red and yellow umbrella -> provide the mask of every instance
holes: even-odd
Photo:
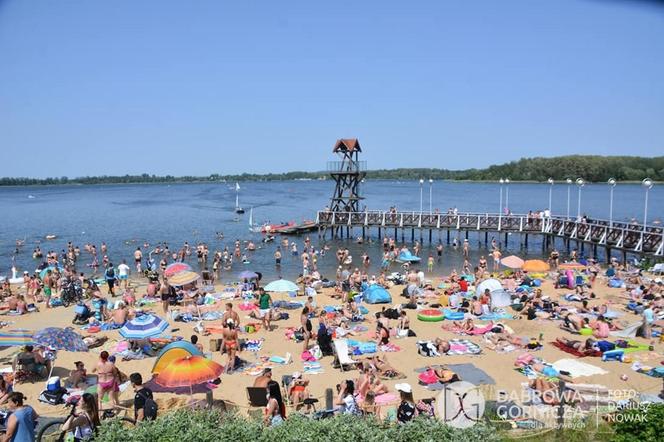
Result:
[[[544,261],[535,259],[536,260],[526,260],[522,266],[522,270],[536,273],[545,272],[549,270],[550,268],[549,264]]]
[[[160,385],[166,387],[189,387],[216,379],[223,373],[223,367],[219,364],[211,360],[201,356],[188,356],[173,361],[164,368],[155,378],[155,382]]]

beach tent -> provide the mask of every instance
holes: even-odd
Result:
[[[503,289],[502,284],[497,279],[491,278],[485,280],[481,282],[477,285],[475,293],[479,295],[483,294],[487,288],[490,292],[492,292]]]
[[[363,293],[364,299],[367,303],[371,304],[384,303],[391,303],[392,299],[390,293],[384,288],[375,284],[368,287]]]
[[[500,308],[510,306],[512,303],[511,295],[503,289],[499,289],[491,292],[491,308]]]
[[[153,374],[159,373],[172,362],[185,357],[196,356],[203,356],[202,352],[191,343],[186,341],[176,341],[165,346],[158,355],[152,370]]]

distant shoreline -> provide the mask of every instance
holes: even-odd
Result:
[[[568,179],[575,180],[580,176],[587,183],[606,183],[608,179],[612,178],[621,183],[637,183],[646,178],[656,181],[664,182],[664,156],[656,157],[573,155],[543,158],[526,158],[481,169],[452,170],[440,168],[402,168],[361,170],[367,180],[387,180],[410,181],[425,180],[471,182],[497,182],[501,179],[509,179],[511,183],[545,183],[551,178],[560,185]],[[47,178],[9,177],[0,178],[0,186],[22,186],[121,184],[229,183],[240,182],[275,181],[314,181],[331,179],[326,171],[292,171],[281,173],[248,173],[223,175],[216,173],[205,176],[186,175],[182,176],[165,175],[161,176],[145,173],[137,175],[113,175]],[[359,167],[365,167],[363,162]]]

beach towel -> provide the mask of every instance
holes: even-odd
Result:
[[[468,340],[464,339],[449,339],[450,346],[450,350],[446,353],[449,355],[477,354],[481,353],[481,348],[476,344]]]
[[[556,341],[549,343],[562,351],[580,358],[587,357],[599,357],[603,354],[598,350],[587,353],[580,352],[579,350],[569,347],[559,342]]]
[[[607,374],[608,371],[590,364],[573,359],[562,359],[553,363],[552,365],[558,372],[563,371],[569,372],[572,378]]]
[[[474,364],[465,363],[461,364],[448,364],[447,368],[455,372],[459,377],[463,381],[469,382],[475,385],[491,385],[495,384],[495,380],[483,370],[477,367]]]
[[[631,324],[622,330],[611,331],[610,334],[611,336],[625,338],[635,338],[638,330],[643,324],[641,320],[640,322]]]
[[[380,351],[387,352],[397,352],[401,350],[400,347],[392,343],[388,343],[388,344],[380,346]]]
[[[515,317],[516,316],[503,312],[501,313],[497,312],[494,312],[490,313],[484,314],[478,318],[483,321],[495,321],[507,319],[514,319]]]
[[[385,405],[395,402],[399,400],[399,397],[394,393],[383,393],[385,394],[377,395],[375,398],[375,403],[382,406]]]

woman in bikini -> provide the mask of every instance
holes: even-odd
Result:
[[[238,348],[238,333],[235,328],[235,324],[231,321],[227,321],[227,328],[224,328],[222,333],[223,337],[223,341],[222,345],[228,355],[228,363],[226,369],[229,374],[234,368],[236,355]]]
[[[113,408],[117,407],[116,395],[114,393],[119,390],[116,374],[117,372],[115,365],[109,361],[109,353],[106,351],[102,351],[97,366],[93,369],[93,373],[97,373],[98,377],[98,409],[102,410],[102,400],[105,394],[108,392]]]
[[[381,346],[383,345],[387,345],[389,342],[389,332],[387,328],[385,328],[381,322],[377,322],[377,330],[376,337],[377,345]]]

